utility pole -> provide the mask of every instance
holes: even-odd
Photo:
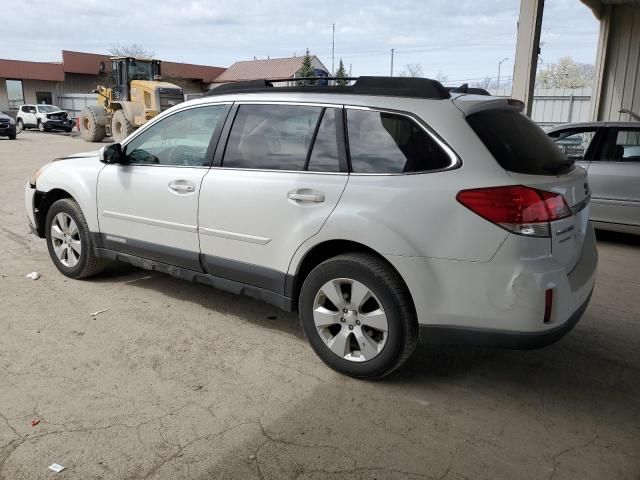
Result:
[[[508,57],[506,57],[499,61],[498,67],[497,86],[497,90],[501,89],[500,88],[500,83],[501,69],[501,65],[503,62],[508,60]]]
[[[335,24],[336,23],[332,24],[332,76],[335,76],[335,66],[334,62],[335,42]]]
[[[390,72],[390,76],[393,77],[394,67],[394,48],[391,48],[391,57]]]
[[[353,76],[352,75],[352,65],[350,62],[349,67],[349,77]]]

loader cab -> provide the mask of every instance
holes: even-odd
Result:
[[[149,81],[160,80],[161,76],[161,62],[158,60],[143,60],[130,57],[115,57],[111,59],[111,69],[112,93],[114,101],[130,101],[130,82],[133,80],[147,80]]]

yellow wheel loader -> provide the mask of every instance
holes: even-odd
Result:
[[[116,142],[120,142],[136,129],[160,113],[184,100],[183,89],[173,84],[161,81],[161,62],[157,60],[145,60],[128,57],[110,57],[111,67],[109,86],[98,85],[95,91],[98,95],[98,104],[86,107],[79,115],[79,130],[83,139],[90,142],[99,142],[106,136],[112,136]],[[100,71],[105,72],[106,66],[101,62]]]

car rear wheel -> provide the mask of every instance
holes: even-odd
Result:
[[[408,292],[399,275],[384,261],[372,255],[355,253],[337,256],[322,263],[312,270],[302,286],[299,302],[299,313],[305,335],[314,350],[327,365],[340,373],[359,378],[379,378],[389,374],[397,368],[410,356],[418,342],[418,328],[416,314]]]
[[[78,204],[71,199],[61,199],[52,204],[47,214],[46,221],[46,239],[49,252],[52,260],[60,272],[69,277],[78,279],[88,277],[99,273],[106,265],[106,260],[96,257],[94,253],[91,235],[84,216]]]
[[[46,132],[47,130],[44,124],[39,119],[37,125],[39,131],[42,132]]]

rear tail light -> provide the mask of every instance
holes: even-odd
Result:
[[[459,192],[456,198],[463,205],[485,219],[502,227],[511,232],[523,235],[539,237],[550,237],[550,222],[571,216],[571,211],[563,196],[559,194],[519,185],[464,190]]]

